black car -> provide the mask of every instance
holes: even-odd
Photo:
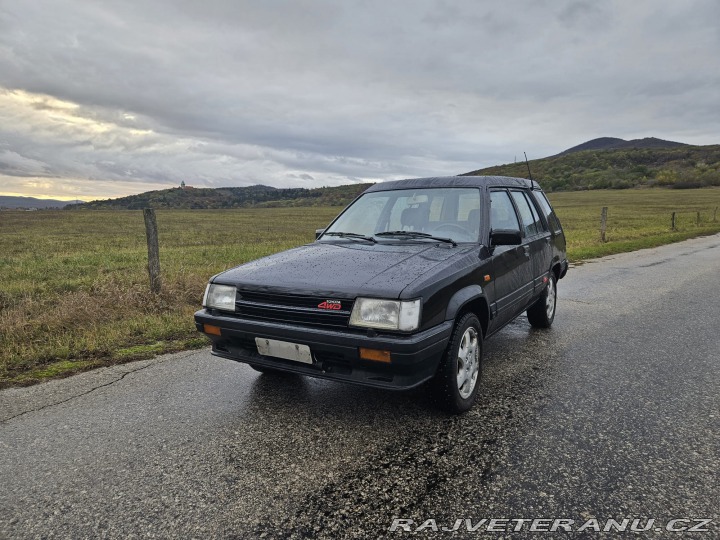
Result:
[[[389,389],[409,389],[428,382],[444,406],[454,413],[471,408],[479,388],[483,341],[525,311],[532,326],[548,328],[555,317],[556,283],[567,273],[566,243],[560,222],[537,182],[520,178],[463,176],[402,180],[375,184],[352,202],[326,229],[317,231],[315,242],[241,265],[210,278],[203,302],[204,309],[195,313],[196,328],[212,340],[212,354],[247,363],[260,372],[283,371]]]

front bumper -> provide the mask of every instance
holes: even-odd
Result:
[[[375,387],[393,389],[409,389],[421,384],[433,376],[451,335],[453,323],[448,321],[427,330],[409,335],[397,335],[379,334],[373,337],[365,333],[347,332],[219,315],[204,309],[194,313],[197,330],[203,332],[203,324],[209,324],[220,328],[220,335],[205,334],[212,340],[212,354],[240,362],[306,375]],[[284,341],[309,346],[312,353],[313,364],[306,364],[260,355],[255,344],[255,337]],[[359,347],[391,351],[391,363],[378,362],[361,359],[359,355]]]

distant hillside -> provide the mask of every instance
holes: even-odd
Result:
[[[696,146],[653,138],[648,138],[628,141],[617,138],[605,137],[583,143],[554,156],[530,161],[533,177],[548,191],[553,191],[661,186],[676,188],[688,188],[714,185],[720,187],[720,145]],[[148,192],[116,199],[93,201],[74,208],[83,209],[128,209],[157,208],[205,209],[265,207],[324,206],[345,206],[372,184],[351,184],[337,187],[280,189],[262,185],[213,189],[187,187]],[[495,175],[528,177],[526,163],[518,162],[469,172],[464,175]]]
[[[714,185],[720,187],[720,145],[694,146],[653,139],[617,142],[623,139],[602,138],[584,143],[555,156],[529,161],[533,177],[548,191],[554,191],[613,188],[618,189],[643,186],[662,186],[678,188],[688,188]],[[523,162],[495,166],[466,173],[464,175],[497,175],[528,178],[527,165]],[[611,148],[619,144],[630,144],[630,147]],[[658,148],[652,145],[660,143],[670,145]],[[632,144],[646,145],[632,148]]]
[[[562,152],[557,155],[564,155],[576,152],[591,150],[614,150],[627,149],[650,148],[674,148],[688,146],[687,144],[672,141],[668,141],[652,137],[630,140],[629,141],[618,138],[607,137],[603,137],[588,141],[579,145],[573,147]]]
[[[281,189],[259,185],[244,187],[216,188],[198,188],[186,187],[155,191],[114,199],[94,201],[84,204],[81,209],[131,209],[154,208],[213,209],[251,207],[327,206],[345,206],[371,184],[352,184],[343,186],[310,189],[302,188]]]
[[[41,199],[32,197],[10,196],[0,196],[0,208],[7,209],[27,209],[34,208],[38,209],[55,208],[62,208],[69,204],[74,204],[74,202],[56,200],[52,199]]]

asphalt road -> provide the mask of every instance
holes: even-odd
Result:
[[[572,269],[559,284],[558,316],[551,331],[533,331],[523,317],[486,342],[482,395],[474,411],[459,417],[448,417],[429,404],[424,390],[396,394],[305,378],[259,375],[247,366],[211,357],[206,349],[91,372],[29,388],[0,391],[0,538],[160,537],[245,538],[267,537],[350,538],[404,537],[409,533],[389,530],[394,518],[413,519],[412,532],[425,522],[420,537],[503,537],[483,528],[468,533],[465,521],[456,532],[433,532],[433,526],[452,528],[456,520],[507,519],[573,519],[574,537],[609,537],[588,528],[582,534],[576,529],[588,520],[639,519],[638,528],[656,519],[644,537],[679,536],[661,531],[672,519],[713,519],[696,538],[720,538],[720,235],[655,249],[605,258]],[[511,521],[504,537],[558,537],[561,533],[532,533],[530,523]],[[696,526],[698,522],[672,522],[670,527]]]

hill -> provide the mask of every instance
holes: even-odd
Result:
[[[694,146],[657,139],[644,139],[637,141],[623,141],[619,139],[603,138],[581,144],[554,156],[530,161],[530,167],[534,179],[538,181],[546,191],[557,191],[612,188],[619,189],[644,186],[663,186],[677,188],[689,188],[707,186],[720,186],[720,145]],[[528,177],[527,165],[522,162],[484,168],[469,172],[464,175],[494,175]]]
[[[720,145],[696,146],[653,138],[640,139],[627,141],[619,138],[603,137],[586,142],[566,150],[557,155],[530,161],[533,177],[548,191],[555,191],[662,186],[676,188],[687,188],[707,186],[720,186]],[[351,184],[342,186],[310,189],[302,188],[280,189],[262,185],[224,188],[197,188],[187,187],[153,191],[116,199],[93,201],[74,208],[95,209],[136,209],[147,208],[212,209],[254,207],[345,206],[371,184]],[[476,170],[464,175],[495,175],[528,177],[526,163],[519,162]]]
[[[254,207],[328,206],[345,206],[371,184],[352,184],[342,186],[310,189],[300,188],[281,189],[260,185],[245,187],[215,188],[195,188],[189,187],[152,191],[130,196],[114,199],[94,201],[82,205],[82,209],[139,209],[146,208],[165,209],[169,208],[192,209],[212,209]]]
[[[41,199],[32,197],[12,196],[0,196],[0,208],[7,209],[29,209],[33,208],[37,209],[58,208],[62,208],[69,204],[74,204],[74,202],[64,201],[52,199]]]
[[[564,155],[576,152],[591,150],[614,150],[627,149],[650,148],[674,148],[688,146],[687,144],[650,137],[641,139],[627,140],[609,137],[603,137],[588,141],[579,145],[573,147],[562,152],[557,155]]]

